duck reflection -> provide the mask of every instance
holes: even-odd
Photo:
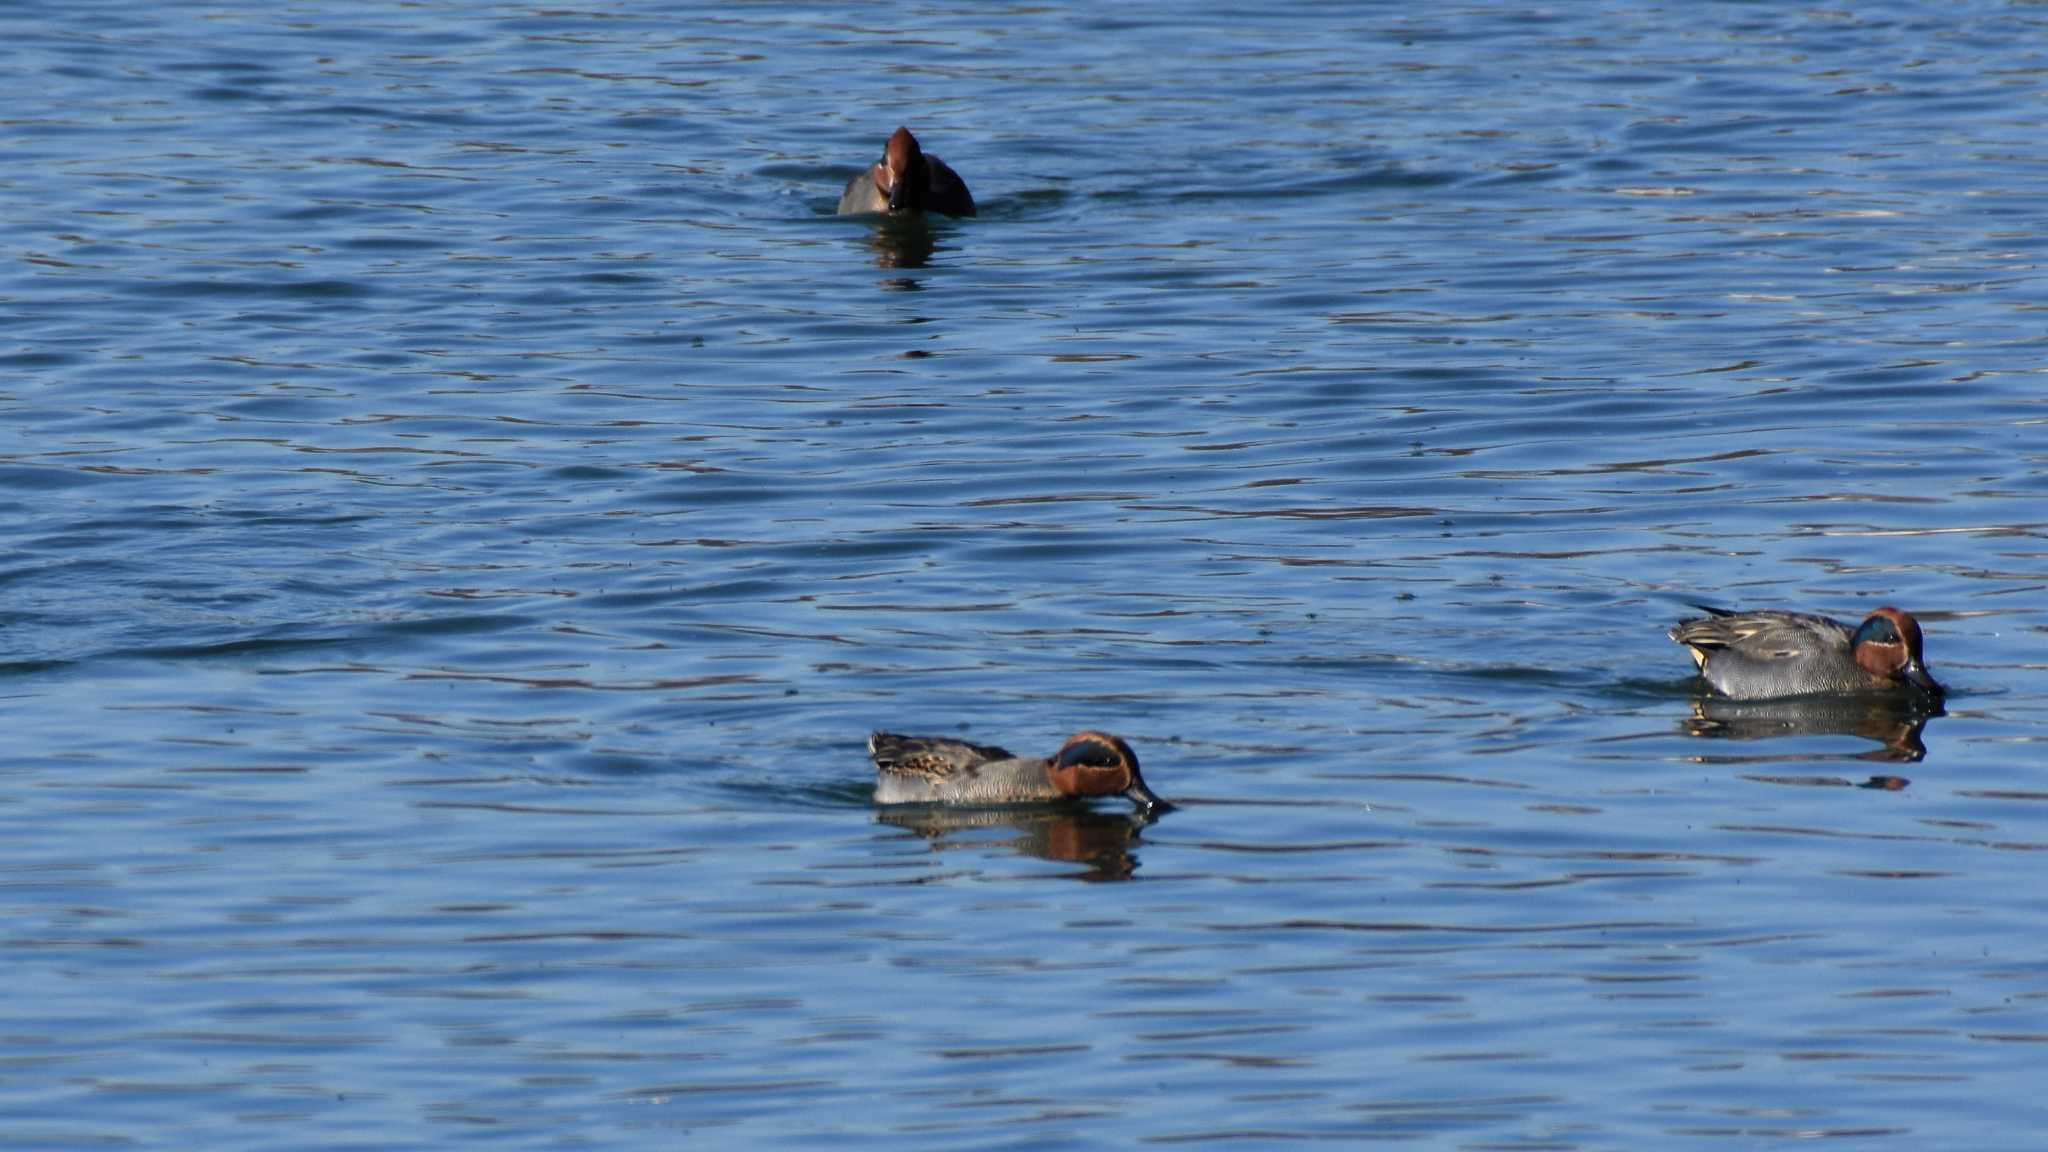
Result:
[[[915,269],[926,265],[936,248],[936,240],[932,226],[922,216],[885,216],[879,217],[873,230],[864,237],[878,267],[888,269]]]
[[[1022,806],[1002,808],[960,808],[918,805],[879,808],[876,815],[879,822],[906,829],[928,840],[934,852],[1000,843],[1029,856],[1084,865],[1084,870],[1067,876],[1084,881],[1117,881],[1130,879],[1139,865],[1135,851],[1143,830],[1158,817],[1146,811],[1098,811],[1080,806]],[[1007,829],[1015,835],[995,840],[974,833]]]
[[[1881,745],[1857,754],[1855,759],[1889,763],[1918,763],[1928,753],[1921,734],[1928,720],[1944,713],[1939,700],[1925,701],[1892,696],[1868,695],[1742,700],[1713,696],[1697,697],[1692,702],[1692,715],[1680,723],[1686,734],[1702,738],[1752,740],[1789,736],[1850,735]]]

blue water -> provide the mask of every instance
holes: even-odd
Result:
[[[1485,1149],[2038,1148],[2048,1061],[2048,706],[2048,84],[2048,11],[2032,4],[1376,6],[914,8],[416,6],[31,5],[0,10],[8,125],[0,141],[0,901],[0,1143],[9,1148],[1263,1147],[1309,1142]],[[1920,617],[1948,708],[1918,729],[1869,714],[1732,714],[1695,699],[1690,660],[1663,633],[1695,601],[1858,615],[1892,602]],[[1083,726],[1123,733],[1173,813],[878,811],[862,744],[875,726],[1048,750]],[[911,230],[831,215],[841,187],[900,122],[966,176],[982,215]]]

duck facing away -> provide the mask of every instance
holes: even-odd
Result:
[[[975,805],[1049,803],[1122,795],[1150,813],[1173,807],[1150,790],[1141,777],[1137,756],[1120,737],[1091,729],[1072,736],[1050,757],[1019,757],[1002,748],[939,737],[904,736],[876,730],[869,738],[868,751],[877,768],[876,802],[887,805],[913,803]]]
[[[1740,699],[1908,691],[1939,699],[1945,692],[1924,667],[1921,629],[1912,615],[1893,607],[1879,607],[1855,627],[1818,615],[1780,611],[1736,612],[1697,604],[1708,616],[1682,620],[1668,632],[1672,639],[1688,648],[1704,681],[1719,695]]]
[[[957,173],[936,156],[924,153],[912,132],[901,126],[889,137],[882,159],[849,181],[837,208],[837,214],[880,213],[906,214],[933,211],[953,216],[976,216],[976,206],[967,186]]]

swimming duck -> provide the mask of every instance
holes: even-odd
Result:
[[[1668,632],[1673,640],[1688,647],[1706,684],[1722,695],[1741,700],[1816,694],[1916,691],[1938,699],[1945,692],[1924,667],[1921,629],[1912,615],[1893,607],[1879,607],[1854,628],[1825,616],[1781,611],[1735,612],[1696,604],[1709,616],[1682,620]]]
[[[903,736],[876,730],[869,738],[868,751],[877,768],[876,802],[883,804],[928,803],[987,805],[1059,802],[1091,797],[1123,795],[1150,812],[1164,811],[1173,807],[1150,790],[1141,778],[1137,756],[1120,737],[1090,729],[1072,736],[1050,757],[1019,757],[1002,748],[937,737]]]
[[[882,159],[848,181],[836,214],[879,213],[921,213],[928,210],[954,216],[975,216],[977,207],[963,179],[937,156],[925,154],[908,128],[900,127],[888,139]]]

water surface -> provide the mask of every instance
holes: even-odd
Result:
[[[1386,1143],[1465,1148],[2035,1147],[2048,1018],[2041,884],[2048,500],[2044,16],[2030,5],[1696,6],[878,9],[339,5],[31,8],[0,14],[0,61],[14,79],[0,195],[0,689],[6,714],[0,896],[11,988],[0,1043],[0,1127],[8,1147],[980,1147]],[[1732,712],[1700,700],[1667,627],[1696,601],[1859,615],[1884,602],[1915,611],[1951,697],[1942,716]],[[1091,725],[1129,737],[1174,812],[879,812],[862,750],[871,727],[941,732],[1038,752]],[[902,122],[969,179],[982,215],[911,230],[830,215],[842,185]]]

